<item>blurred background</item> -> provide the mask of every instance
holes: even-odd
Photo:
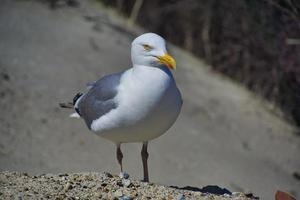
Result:
[[[168,40],[170,52],[178,61],[178,69],[173,73],[183,95],[184,105],[180,116],[174,126],[164,135],[150,143],[149,148],[150,181],[167,185],[203,187],[207,185],[217,185],[233,191],[252,192],[263,199],[273,199],[275,192],[279,189],[289,192],[299,198],[300,192],[300,139],[299,135],[300,117],[300,2],[295,0],[230,0],[226,1],[206,0],[155,0],[151,1],[135,0],[1,0],[0,8],[0,170],[21,171],[33,174],[92,171],[107,171],[115,174],[119,173],[113,144],[89,132],[82,120],[68,118],[70,112],[59,108],[58,103],[72,100],[75,93],[85,90],[86,83],[100,78],[105,75],[131,67],[130,54],[131,41],[138,35],[145,32],[156,32]],[[141,144],[124,144],[124,167],[134,179],[142,178],[142,166],[140,156]]]
[[[137,0],[103,0],[104,3],[115,8],[126,17],[130,17],[130,20],[136,22],[147,29],[163,35],[171,42],[191,52],[198,57],[203,58],[215,70],[243,84],[256,93],[275,103],[285,112],[287,117],[300,125],[300,108],[299,104],[300,100],[299,92],[300,84],[300,29],[299,25],[300,21],[300,2],[293,0],[264,0],[260,1],[244,0],[240,1],[232,0],[222,2],[214,0],[170,0],[166,1],[160,0],[149,1]]]

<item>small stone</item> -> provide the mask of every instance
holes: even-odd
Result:
[[[107,185],[107,183],[102,183],[101,185],[102,187],[106,187]]]
[[[26,173],[23,173],[24,176],[29,176],[28,173],[24,172]]]
[[[59,177],[70,176],[68,174],[60,174],[58,175]]]
[[[117,186],[122,187],[123,185],[122,181],[117,181],[117,184],[116,182]]]
[[[150,184],[147,182],[141,182],[141,184],[140,185],[144,187],[146,187]]]
[[[107,193],[103,193],[102,195],[101,193],[101,199],[109,199],[109,195]]]
[[[128,179],[129,178],[129,174],[126,172],[120,172],[119,177],[122,179]]]
[[[186,199],[184,195],[183,194],[179,194],[181,195],[178,195],[176,199],[179,200],[185,200]]]
[[[122,197],[123,195],[122,191],[121,190],[117,190],[114,194],[115,197]]]
[[[128,179],[123,179],[122,182],[123,186],[128,187],[131,185],[131,181]]]
[[[103,192],[108,193],[110,190],[107,188],[105,188],[104,187]]]
[[[94,195],[94,197],[98,198],[102,198],[102,194],[100,192],[96,192]]]
[[[202,193],[201,191],[200,196],[205,197],[203,196],[207,196],[207,193]]]
[[[245,196],[249,198],[253,198],[254,196],[252,192],[245,192]]]
[[[223,197],[227,198],[231,197],[231,195],[226,193],[222,195],[224,196]]]
[[[133,200],[133,198],[129,196],[124,196],[120,198],[118,199],[120,200]]]
[[[105,176],[109,178],[113,178],[113,174],[112,176],[111,174],[107,172],[103,173],[105,174]]]
[[[131,196],[136,197],[138,196],[138,192],[137,191],[133,191],[129,194],[131,194]]]
[[[241,195],[243,193],[237,192],[232,192],[232,196],[235,197],[237,197]]]
[[[67,191],[73,188],[72,184],[69,182],[64,186],[64,190]]]

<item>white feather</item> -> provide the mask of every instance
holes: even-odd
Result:
[[[79,114],[75,112],[75,113],[70,114],[69,117],[74,118],[80,118],[80,115]]]
[[[94,120],[91,124],[91,129],[98,135],[117,143],[136,142],[141,142],[153,139],[163,134],[172,126],[179,114],[182,104],[181,95],[177,87],[172,74],[167,67],[162,65],[157,57],[163,56],[167,53],[164,38],[152,33],[147,33],[137,38],[133,41],[131,54],[132,58],[133,68],[130,69],[123,73],[118,88],[118,93],[114,99],[119,106],[99,118]],[[152,50],[148,51],[143,48],[143,44],[151,45]]]
[[[178,90],[171,74],[168,74],[159,68],[142,66],[134,66],[134,68],[127,71],[123,76],[118,90],[118,94],[115,98],[119,106],[103,116],[93,121],[90,128],[97,134],[114,142],[119,142],[123,143],[128,142],[134,142],[147,141],[155,138],[161,135],[168,130],[175,121],[180,111],[182,103],[181,96]]]

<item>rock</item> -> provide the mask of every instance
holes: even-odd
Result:
[[[120,200],[133,200],[133,198],[128,196],[124,196],[119,199]]]
[[[103,195],[99,192],[95,192],[97,193],[94,193],[94,197],[99,198],[103,197],[101,196]]]
[[[182,194],[181,194],[177,196],[177,200],[186,200],[185,196]]]
[[[115,197],[122,197],[123,195],[122,191],[121,190],[117,190],[114,194]]]
[[[113,178],[113,175],[107,172],[104,172],[105,176],[109,178]]]
[[[221,196],[228,198],[232,196],[231,195],[226,193]]]
[[[131,181],[128,179],[123,179],[122,182],[123,186],[128,187],[131,185]]]
[[[69,182],[64,186],[64,190],[67,191],[73,188],[72,184]]]
[[[239,192],[232,192],[232,196],[235,197],[237,197],[241,195],[243,193]]]
[[[128,179],[129,178],[129,174],[126,172],[120,172],[119,177],[122,179]]]

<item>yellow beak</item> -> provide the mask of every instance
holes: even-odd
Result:
[[[175,70],[176,68],[176,62],[174,58],[170,55],[168,53],[164,54],[166,55],[160,56],[157,57],[162,64],[164,64],[171,69]]]

